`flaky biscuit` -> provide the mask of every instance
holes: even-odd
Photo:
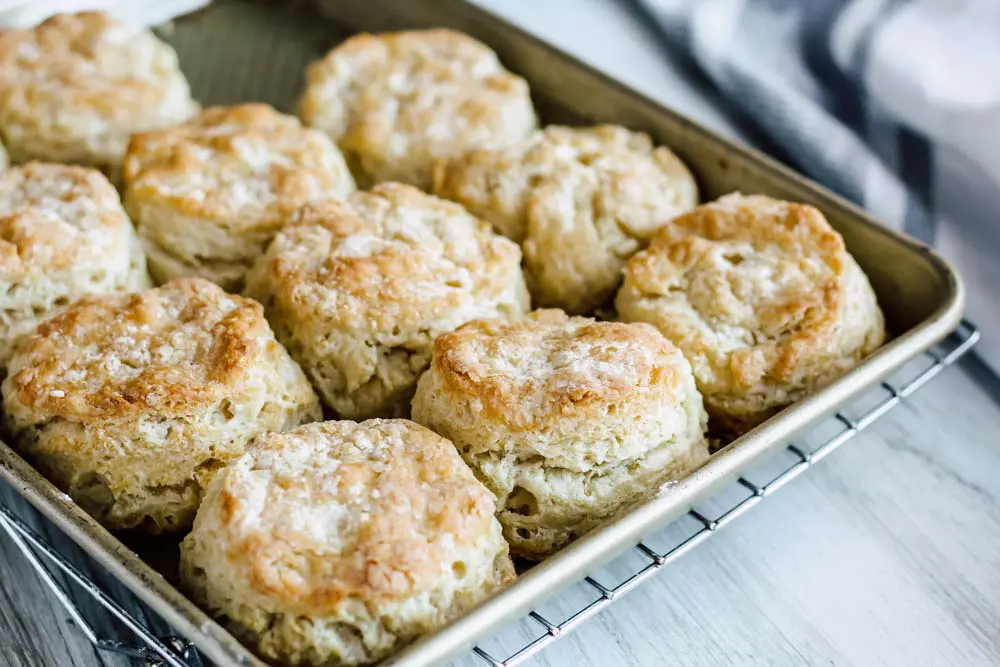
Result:
[[[356,35],[333,49],[325,58],[308,67],[307,86],[298,111],[306,123],[327,132],[341,147],[359,183],[364,187],[383,181],[401,181],[429,191],[436,159],[454,156],[473,148],[506,146],[523,139],[537,126],[526,82],[504,69],[491,49],[469,36],[447,29]]]
[[[99,168],[116,182],[130,134],[181,122],[198,110],[172,48],[143,28],[125,25],[100,11],[57,15],[30,29],[0,31],[0,135],[14,163],[36,160],[87,165]]]
[[[852,369],[885,340],[884,320],[869,281],[821,212],[813,207],[760,196],[732,194],[677,218],[661,230],[648,249],[630,259],[616,305],[622,320],[651,322],[682,350],[692,365],[715,430],[731,436],[740,434]]]
[[[2,388],[6,421],[21,451],[79,504],[107,527],[119,529],[140,527],[151,532],[182,530],[189,527],[206,485],[216,470],[242,454],[248,442],[265,432],[289,428],[320,417],[319,401],[299,368],[274,338],[258,303],[224,293],[219,287],[200,279],[180,279],[158,288],[132,294],[86,297],[42,325],[17,348]]]
[[[208,108],[186,124],[133,136],[124,162],[125,206],[135,221],[147,251],[152,277],[159,283],[181,276],[199,276],[213,281],[232,292],[243,288],[245,275],[275,234],[304,203],[317,197],[346,196],[355,186],[340,152],[329,138],[319,131],[303,127],[296,117],[283,114],[264,104],[245,104],[236,106]]]
[[[654,147],[649,137],[617,126],[605,125],[585,128],[550,126],[514,146],[498,149],[481,149],[438,163],[434,175],[434,193],[465,205],[472,213],[493,224],[499,232],[522,244],[527,282],[536,306],[559,307],[577,315],[589,312],[609,303],[619,284],[624,261],[647,244],[654,232],[671,218],[698,205],[697,185],[687,167],[666,147]]]
[[[599,322],[589,318],[571,317],[558,310],[539,310],[516,322],[475,321],[436,339],[431,367],[421,378],[413,402],[413,419],[452,440],[474,471],[498,498],[498,517],[514,553],[533,559],[545,557],[628,507],[657,493],[665,482],[680,477],[704,461],[708,454],[704,433],[707,418],[688,363],[673,345],[649,325]]]
[[[5,366],[19,340],[35,329],[38,324],[84,295],[139,290],[149,286],[144,254],[115,189],[101,173],[89,168],[39,163],[30,163],[0,172],[0,308],[4,315],[0,320],[0,367]]]
[[[307,373],[327,405],[344,418],[405,415],[418,377],[429,364],[434,337],[473,319],[493,317],[516,318],[528,308],[528,296],[520,266],[520,249],[459,206],[402,184],[384,183],[367,192],[354,193],[345,201],[329,200],[310,203],[279,234],[248,277],[247,294],[263,303],[277,336]]]
[[[406,420],[373,420],[360,423],[345,421],[311,424],[286,433],[270,434],[213,479],[190,534],[181,545],[181,579],[196,600],[222,618],[228,627],[266,659],[289,665],[358,665],[376,662],[424,633],[431,632],[514,579],[513,567],[494,512],[494,498],[465,465],[449,441]]]

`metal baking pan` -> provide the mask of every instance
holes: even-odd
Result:
[[[870,278],[886,316],[893,340],[846,376],[783,412],[717,453],[706,465],[653,499],[526,572],[514,585],[434,634],[425,637],[385,662],[389,665],[436,665],[471,648],[475,643],[636,544],[643,537],[682,514],[717,487],[737,477],[746,468],[935,343],[960,324],[965,292],[958,274],[932,250],[880,226],[853,205],[760,154],[734,144],[604,76],[486,12],[460,0],[324,0],[311,4],[220,0],[213,6],[176,22],[163,34],[175,45],[198,98],[207,105],[262,100],[290,112],[301,89],[303,66],[352,32],[447,26],[466,32],[495,48],[507,67],[527,78],[543,121],[576,124],[611,122],[649,133],[658,142],[669,146],[691,167],[707,200],[736,189],[811,203],[823,210]],[[5,445],[0,442],[0,473],[14,488],[213,661],[221,666],[263,664],[172,585],[176,571],[176,539],[123,537],[108,533]]]

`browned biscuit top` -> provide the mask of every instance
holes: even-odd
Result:
[[[132,136],[124,165],[124,178],[128,191],[128,200],[136,204],[153,202],[169,205],[176,214],[209,218],[235,231],[272,226],[284,223],[291,214],[310,199],[323,196],[342,196],[353,190],[354,185],[339,150],[323,133],[302,126],[296,117],[282,114],[265,104],[244,104],[236,106],[207,108],[188,123]]]
[[[270,335],[261,306],[252,300],[227,294],[213,284],[201,279],[181,279],[145,292],[86,297],[44,324],[21,344],[10,364],[8,393],[39,422],[55,416],[76,421],[108,420],[137,414],[169,416],[179,415],[222,400],[243,377]]]
[[[493,530],[494,498],[462,461],[451,442],[407,420],[372,420],[364,422],[339,421],[310,424],[290,432],[269,434],[242,459],[222,472],[217,494],[195,530],[212,530],[225,548],[224,556],[247,569],[249,587],[281,606],[285,613],[319,617],[330,615],[352,600],[362,600],[368,605],[382,605],[433,590],[445,580],[462,576],[466,558],[483,544]],[[476,554],[492,563],[495,552]]]
[[[87,264],[97,264],[131,236],[130,224],[114,188],[103,175],[93,169],[63,165],[40,163],[30,163],[22,167],[12,167],[0,173],[0,279],[15,282],[31,272],[59,271]]]
[[[538,428],[542,423],[591,414],[598,420],[602,411],[629,404],[628,410],[647,402],[655,403],[660,410],[669,405],[679,405],[688,393],[684,383],[688,370],[676,348],[651,325],[595,321],[589,318],[569,317],[559,310],[539,310],[520,321],[510,322],[495,320],[470,322],[452,333],[443,334],[435,342],[433,367],[449,391],[477,399],[486,417],[515,428]]]

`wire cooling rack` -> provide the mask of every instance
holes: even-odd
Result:
[[[671,540],[665,548],[653,548],[660,538],[645,540],[613,563],[636,562],[625,577],[612,584],[600,574],[587,577],[577,586],[589,594],[589,600],[572,606],[570,612],[557,620],[554,613],[533,611],[504,633],[518,636],[513,649],[496,640],[474,648],[470,658],[474,664],[507,667],[520,665],[561,638],[580,628],[584,623],[720,531],[881,418],[967,353],[980,338],[975,326],[966,321],[943,342],[909,364],[867,396],[816,430],[824,434],[817,444],[794,443],[770,461],[767,474],[747,474],[717,496],[728,498],[722,511],[710,512],[696,508],[689,510],[687,523],[693,526],[678,539]],[[193,645],[177,636],[158,636],[32,529],[10,509],[0,505],[0,525],[84,635],[98,649],[127,655],[147,666],[200,667],[202,663]],[[53,571],[59,571],[131,631],[140,643],[129,643],[100,637],[74,602],[71,593],[58,582]]]

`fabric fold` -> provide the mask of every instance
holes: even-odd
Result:
[[[644,8],[673,48],[695,63],[736,111],[752,121],[797,168],[871,211],[878,219],[937,248],[958,265],[970,288],[969,313],[985,332],[980,354],[996,370],[1000,370],[1000,271],[994,258],[1000,254],[1000,5],[992,0],[632,0]]]

